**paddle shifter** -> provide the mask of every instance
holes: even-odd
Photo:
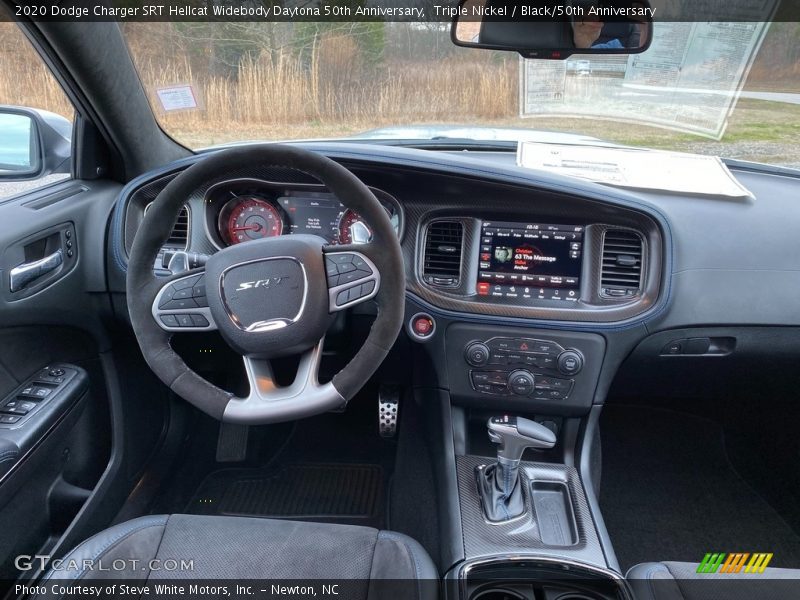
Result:
[[[482,504],[487,517],[490,521],[506,521],[521,515],[525,509],[519,474],[519,464],[525,448],[546,449],[552,448],[556,442],[556,434],[540,424],[529,419],[507,416],[493,417],[488,421],[488,430],[490,441],[499,444],[497,452],[497,462],[478,471],[478,483]]]

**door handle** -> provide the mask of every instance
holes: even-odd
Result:
[[[62,265],[64,260],[62,248],[43,258],[33,262],[20,264],[9,272],[10,278],[10,291],[14,293],[21,290],[37,279],[53,271]]]

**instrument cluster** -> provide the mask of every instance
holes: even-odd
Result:
[[[210,240],[219,248],[258,239],[296,233],[319,235],[332,245],[349,244],[362,244],[370,242],[373,234],[365,221],[354,211],[345,207],[336,197],[322,186],[305,184],[301,185],[268,182],[254,179],[236,179],[214,185],[207,192],[204,199],[206,227]],[[395,198],[380,190],[371,189],[386,211],[399,238],[402,234],[403,219],[401,207]]]

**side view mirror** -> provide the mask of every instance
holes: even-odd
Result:
[[[451,40],[457,45],[465,47],[517,52],[526,58],[555,59],[563,60],[574,54],[634,54],[643,52],[649,47],[652,36],[652,21],[655,11],[646,0],[565,0],[561,5],[548,0],[534,0],[521,4],[514,0],[460,0],[451,29]]]
[[[42,110],[22,107],[0,105],[0,181],[22,181],[33,180],[55,173],[66,173],[70,171],[72,124],[69,120],[57,114]]]

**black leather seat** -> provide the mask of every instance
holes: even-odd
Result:
[[[768,568],[762,573],[717,573],[713,574],[697,573],[698,563],[664,562],[653,562],[636,565],[628,571],[627,578],[637,600],[698,600],[721,599],[728,600],[781,600],[800,597],[800,570],[790,569]]]
[[[347,588],[346,597],[370,599],[388,596],[415,599],[437,597],[438,573],[427,553],[416,541],[402,534],[365,527],[251,518],[178,515],[162,515],[138,518],[112,527],[97,534],[73,550],[61,563],[63,570],[48,572],[48,579],[75,580],[117,579],[157,581],[176,580],[255,579],[310,580],[315,579],[354,580]],[[84,569],[86,559],[105,566],[115,565],[113,570]],[[191,569],[176,569],[168,560],[192,562]]]

